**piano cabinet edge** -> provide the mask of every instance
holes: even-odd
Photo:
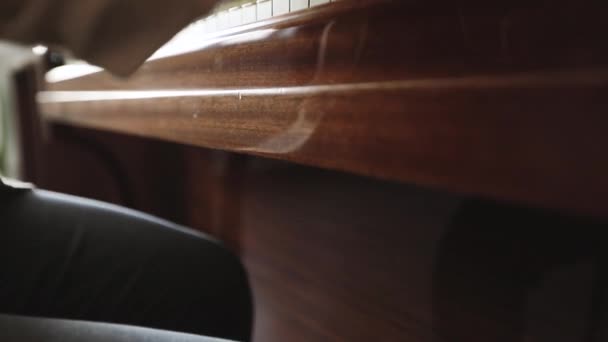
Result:
[[[521,202],[543,207],[567,210],[577,213],[604,216],[608,213],[605,203],[608,196],[608,161],[603,158],[603,148],[608,145],[606,133],[608,104],[604,99],[607,91],[603,70],[593,70],[586,72],[558,73],[490,78],[452,79],[444,81],[396,84],[384,86],[334,88],[288,93],[251,93],[236,91],[232,94],[203,94],[189,96],[137,98],[72,102],[48,102],[41,105],[44,121],[111,131],[213,149],[261,156],[406,183],[416,184],[463,193]]]

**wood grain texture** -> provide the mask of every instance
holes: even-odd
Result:
[[[245,27],[202,41],[198,50],[148,62],[132,79],[121,81],[100,73],[51,85],[38,97],[45,120],[154,138],[213,149],[257,155],[392,180],[576,211],[587,214],[607,215],[608,185],[608,163],[602,149],[608,145],[606,109],[608,90],[607,42],[602,35],[607,31],[606,7],[590,3],[545,2],[481,4],[467,1],[461,4],[409,3],[394,1],[344,2]]]
[[[240,192],[241,251],[252,277],[257,302],[256,341],[439,341],[460,342],[585,341],[592,326],[593,283],[602,269],[602,242],[607,238],[605,226],[552,213],[390,183],[370,181],[362,178],[280,164],[273,167],[262,161],[253,161]]]

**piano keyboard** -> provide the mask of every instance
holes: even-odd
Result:
[[[159,49],[150,57],[149,61],[198,50],[210,44],[207,38],[223,36],[223,31],[254,23],[259,22],[290,13],[301,11],[318,6],[345,1],[342,0],[227,0],[220,3],[211,14],[194,22],[185,28],[172,39]],[[79,77],[98,72],[104,70],[81,60],[72,58],[68,55],[66,59],[66,65],[52,70],[46,74],[46,81],[52,83]]]
[[[151,60],[162,58],[199,49],[207,45],[206,38],[210,38],[223,35],[223,31],[227,31],[242,26],[252,24],[291,13],[303,11],[317,6],[326,5],[333,2],[340,2],[345,0],[259,0],[255,1],[247,0],[228,0],[220,3],[210,15],[198,20],[191,24],[179,33],[170,41],[158,50],[150,59]]]
[[[260,0],[256,1],[246,0],[242,1],[226,1],[219,5],[213,13],[205,18],[198,21],[192,25],[198,28],[200,33],[213,33],[221,30],[268,19],[272,17],[278,16],[293,12],[304,10],[313,7],[337,1],[338,0]]]
[[[254,1],[248,0],[242,1],[226,1],[220,4],[212,14],[190,25],[184,32],[192,32],[196,31],[199,34],[211,34],[223,30],[239,26],[253,23],[289,13],[305,10],[309,8],[340,0],[260,0]]]

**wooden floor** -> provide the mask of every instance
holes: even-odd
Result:
[[[36,178],[39,186],[127,205],[215,234],[241,255],[250,273],[256,304],[255,342],[291,341],[506,341],[603,341],[602,322],[606,322],[605,277],[607,231],[602,224],[539,210],[412,186],[270,160],[119,135],[54,125],[51,129]]]

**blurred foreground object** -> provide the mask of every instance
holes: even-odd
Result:
[[[214,0],[187,0],[174,4],[159,0],[139,0],[133,1],[111,0],[7,0],[0,4],[0,38],[31,45],[39,43],[63,47],[69,50],[76,56],[103,67],[118,75],[127,75],[136,69],[148,57],[182,28],[193,20],[207,12],[218,1]]]
[[[22,158],[20,154],[18,125],[14,115],[16,103],[12,87],[12,76],[14,71],[31,62],[32,50],[6,42],[0,42],[0,174],[5,176],[14,177],[18,177],[21,172],[20,158]]]

